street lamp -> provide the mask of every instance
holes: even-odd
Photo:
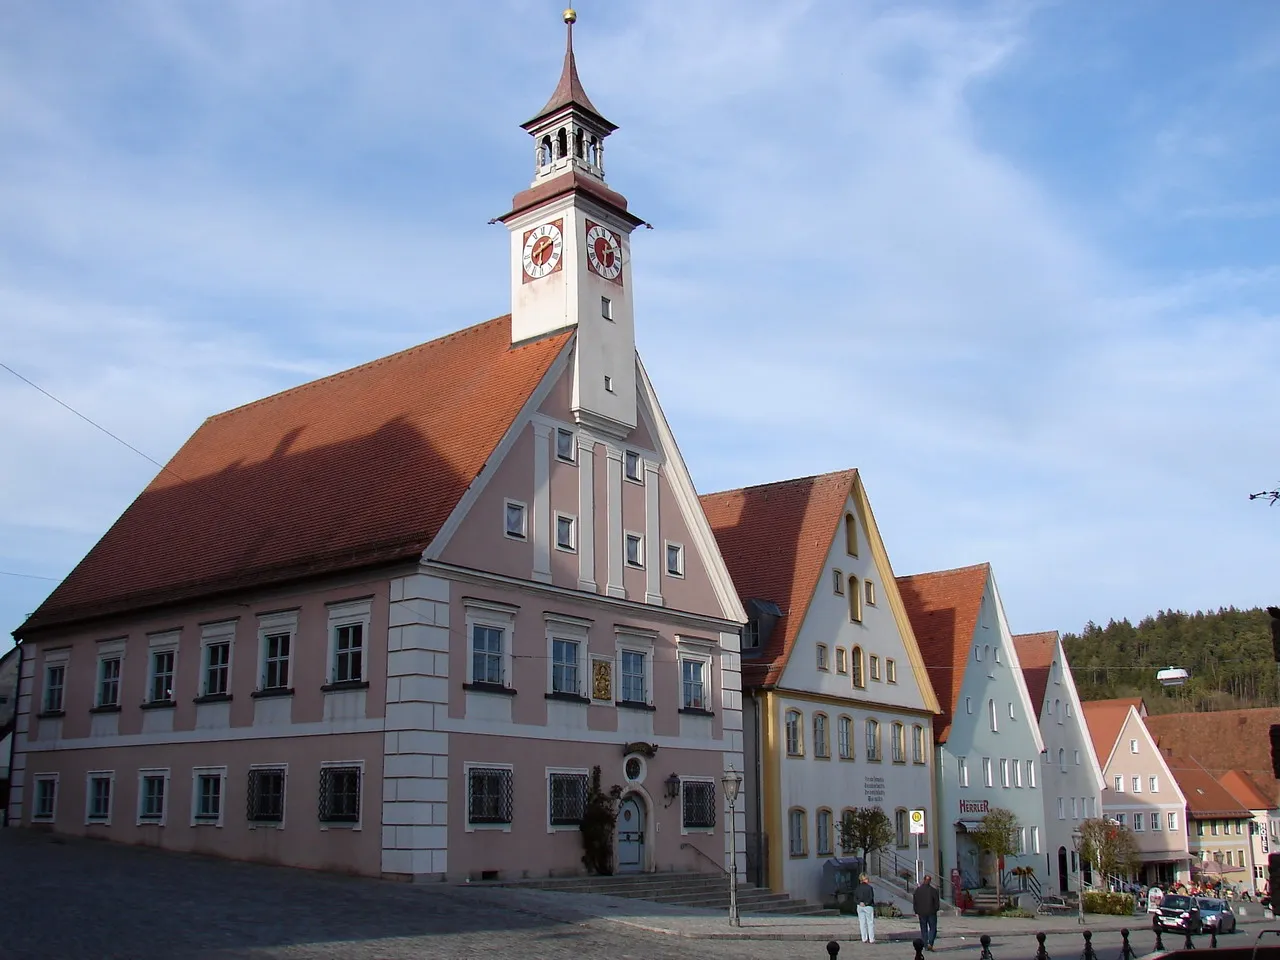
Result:
[[[731,767],[724,772],[721,781],[723,791],[729,807],[730,868],[729,889],[730,896],[729,921],[732,926],[740,926],[737,898],[736,827],[735,805],[743,782],[743,776]]]
[[[1081,855],[1083,836],[1079,830],[1073,830],[1071,836],[1075,853],[1079,896],[1078,924],[1083,925],[1085,921],[1084,912],[1084,885],[1082,853]]]

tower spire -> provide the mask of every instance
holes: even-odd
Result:
[[[557,85],[550,98],[542,109],[523,126],[528,129],[554,113],[574,105],[608,128],[609,132],[616,130],[616,126],[608,122],[592,103],[582,85],[577,69],[573,46],[573,27],[577,17],[576,11],[568,7],[563,14],[563,19],[566,25],[566,48],[562,71]]]

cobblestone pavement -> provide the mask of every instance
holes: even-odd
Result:
[[[23,830],[0,830],[0,959],[5,960],[151,960],[157,958],[320,960],[448,960],[477,958],[655,960],[822,960],[828,956],[822,940],[797,942],[696,940],[629,926],[566,898],[553,909],[499,888],[401,884],[168,853],[101,842],[56,838]],[[995,960],[1019,960],[1033,956],[1036,944],[1025,926],[991,929]],[[842,942],[841,958],[911,960],[913,948],[903,942],[866,945]],[[977,960],[977,937],[962,938],[944,922],[938,952],[964,954],[966,960]],[[1079,957],[1083,944],[1078,932],[1050,934],[1048,949],[1053,958]],[[1118,958],[1120,941],[1116,931],[1098,930],[1094,943],[1102,960]],[[1141,955],[1151,950],[1151,931],[1134,932],[1133,943]],[[1229,939],[1232,946],[1252,942],[1257,927]],[[718,931],[726,926],[722,917],[702,917],[703,924]],[[855,925],[836,935],[856,938]]]

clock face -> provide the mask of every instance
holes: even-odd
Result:
[[[540,226],[525,233],[522,255],[523,276],[524,282],[539,279],[561,268],[563,247],[562,220],[557,220]]]
[[[618,236],[607,228],[586,220],[586,236],[587,258],[590,269],[605,279],[621,284],[621,248]]]

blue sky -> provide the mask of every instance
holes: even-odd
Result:
[[[1280,6],[1261,2],[927,3],[582,0],[577,35],[580,74],[595,104],[622,129],[610,139],[609,180],[656,229],[638,233],[633,251],[638,344],[701,491],[859,466],[897,574],[991,561],[1014,630],[1078,630],[1085,622],[1173,609],[1273,603],[1280,513],[1245,498],[1280,479],[1274,376],[1280,361]],[[542,105],[557,80],[564,36],[559,3],[491,0],[485,4],[303,0],[8,0],[0,19],[0,360],[161,462],[210,414],[508,311],[506,231],[487,224],[531,178],[531,143],[517,126]],[[0,369],[0,627],[14,629],[156,473],[155,467]]]

